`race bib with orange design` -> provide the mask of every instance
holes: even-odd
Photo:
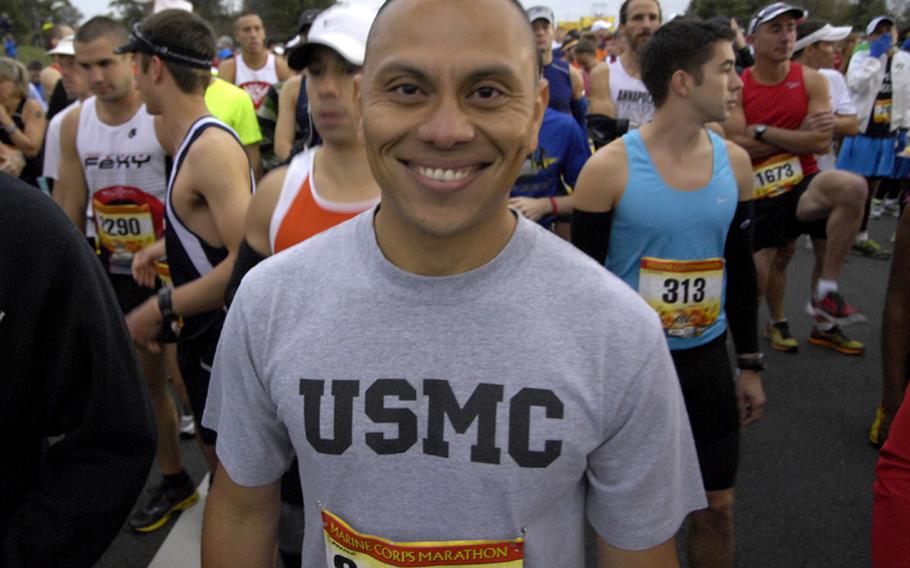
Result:
[[[148,204],[126,204],[108,205],[93,199],[94,216],[99,245],[109,253],[112,272],[130,274],[133,254],[147,246],[155,243],[156,235],[152,212]]]
[[[494,541],[403,542],[395,542],[378,537],[357,532],[341,519],[324,509],[322,515],[328,568],[402,568],[406,567],[437,568],[523,568],[524,541],[520,538],[514,540]]]
[[[753,167],[754,181],[753,196],[754,200],[776,197],[790,191],[803,180],[804,175],[799,157],[789,153],[774,156],[762,163]]]
[[[881,99],[875,101],[873,111],[872,119],[874,123],[879,124],[888,123],[890,126],[892,110],[892,99]]]
[[[699,336],[716,321],[720,314],[724,272],[724,260],[719,258],[694,261],[678,261],[644,257],[640,261],[639,292],[644,299],[659,315],[666,334],[671,337],[688,338]]]

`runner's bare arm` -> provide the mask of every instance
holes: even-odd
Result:
[[[67,113],[61,124],[60,144],[61,148],[58,177],[55,183],[53,195],[54,200],[63,210],[80,231],[85,232],[86,212],[88,192],[83,170],[76,146],[76,139],[81,108],[76,108]]]
[[[847,115],[836,114],[834,124],[833,135],[838,138],[853,136],[857,135],[859,131],[859,124],[857,114]]]
[[[220,129],[210,128],[196,141],[187,154],[185,167],[180,172],[187,175],[190,184],[205,201],[223,246],[228,250],[227,258],[202,277],[176,288],[171,296],[174,312],[184,317],[222,308],[225,292],[243,233],[244,221],[251,196],[248,163],[243,151],[230,134]]]
[[[824,154],[830,149],[832,141],[833,121],[828,90],[827,80],[815,70],[804,68],[804,80],[809,99],[806,117],[803,128],[793,130],[768,126],[763,136],[763,141],[773,145],[784,151],[796,154]],[[755,125],[751,125],[746,128],[746,136],[754,136]],[[750,152],[753,158],[757,157]]]
[[[587,93],[589,102],[589,114],[599,114],[615,118],[616,112],[614,104],[611,97],[610,88],[609,66],[605,63],[599,63],[590,73],[590,92]]]
[[[598,568],[669,568],[680,567],[676,549],[675,538],[671,538],[667,541],[650,549],[635,551],[624,550],[611,545],[598,536],[597,540],[598,554]]]
[[[293,77],[293,71],[289,67],[284,57],[275,57],[276,63],[276,74],[280,82],[281,81],[286,81]]]
[[[39,80],[41,83],[46,100],[49,100],[59,80],[61,80],[62,76],[58,70],[51,66],[44,67],[40,73]]]
[[[218,67],[218,77],[226,81],[231,84],[234,84],[236,72],[236,61],[232,58],[228,59],[222,60]],[[234,57],[240,57],[239,54]]]
[[[154,289],[157,276],[156,260],[166,255],[165,239],[161,238],[154,243],[141,249],[134,254],[132,265],[132,277],[139,285]]]
[[[761,159],[779,153],[781,149],[773,145],[766,142],[760,141],[754,138],[754,129],[747,132],[747,123],[742,104],[741,92],[737,98],[737,106],[732,110],[730,115],[726,121],[721,125],[724,131],[725,137],[746,150],[752,159]]]
[[[290,155],[293,145],[296,127],[296,107],[302,84],[302,76],[295,76],[287,81],[280,92],[274,139],[274,153],[282,161],[287,159]]]
[[[575,67],[570,65],[569,68],[570,81],[572,89],[572,99],[578,100],[585,96],[584,87],[584,81],[581,72]]]
[[[274,565],[277,546],[277,536],[280,502],[280,481],[258,487],[245,487],[235,483],[220,463],[205,507],[202,540],[202,568],[257,568]]]
[[[280,195],[287,171],[287,167],[282,167],[271,171],[264,177],[251,201],[247,212],[245,230],[245,238],[249,245],[258,253],[263,256],[269,256],[273,254],[269,235],[271,219]]]

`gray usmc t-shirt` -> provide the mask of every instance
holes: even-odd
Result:
[[[687,513],[706,504],[684,403],[657,315],[630,288],[567,243],[521,217],[509,243],[494,260],[471,272],[449,277],[422,277],[399,270],[382,255],[373,233],[373,210],[265,261],[246,276],[229,313],[216,356],[203,424],[218,431],[217,453],[230,477],[241,486],[261,486],[278,480],[297,452],[305,504],[304,567],[325,564],[320,505],[359,532],[401,542],[525,539],[525,567],[583,566],[583,516],[610,544],[627,549],[650,548],[673,536]]]

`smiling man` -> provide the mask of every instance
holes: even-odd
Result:
[[[231,307],[216,359],[204,422],[219,432],[217,451],[221,462],[207,505],[203,537],[203,566],[264,566],[273,561],[280,477],[296,452],[306,509],[303,566],[387,566],[413,559],[428,567],[450,565],[457,558],[472,566],[584,566],[584,517],[599,533],[602,566],[677,566],[673,536],[686,514],[706,505],[685,408],[657,316],[632,290],[568,244],[507,208],[509,192],[527,155],[534,149],[547,98],[528,17],[514,0],[395,0],[384,5],[371,28],[358,96],[369,165],[381,189],[381,205],[261,263],[247,274]]]

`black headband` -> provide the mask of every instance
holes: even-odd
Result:
[[[157,55],[166,61],[199,69],[210,70],[212,66],[212,59],[197,52],[188,50],[178,51],[166,46],[157,45],[150,41],[141,33],[140,24],[136,22],[131,29],[131,41],[127,44],[116,49],[115,53],[121,54],[123,53],[140,52]]]

